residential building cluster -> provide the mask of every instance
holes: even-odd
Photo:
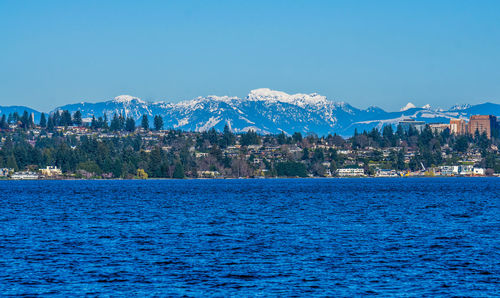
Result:
[[[222,133],[213,129],[203,132],[190,132],[174,130],[154,129],[145,126],[114,130],[106,126],[101,128],[84,125],[76,126],[70,125],[49,127],[40,125],[12,125],[7,129],[0,130],[0,177],[19,179],[99,178],[103,179],[120,178],[177,178],[300,177],[400,177],[423,176],[487,176],[500,174],[498,123],[496,116],[476,115],[467,120],[453,119],[450,123],[430,124],[413,120],[402,120],[395,130],[391,125],[358,134],[346,139],[337,135],[319,136],[312,133],[305,136],[299,133],[272,135],[259,135],[251,131],[239,134],[233,134],[227,125]]]
[[[457,135],[472,135],[478,134],[480,135],[484,133],[489,140],[495,134],[498,138],[498,133],[500,130],[500,119],[492,115],[472,115],[467,122],[465,119],[450,119],[450,123],[434,123],[428,124],[433,131],[439,133],[449,129],[450,133]],[[427,124],[422,121],[418,121],[411,119],[398,122],[406,131],[411,127],[421,132]]]

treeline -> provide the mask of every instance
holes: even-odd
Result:
[[[26,112],[21,115],[14,114],[1,117],[0,124],[3,129],[15,122],[19,129],[1,131],[0,166],[19,170],[40,168],[50,165],[59,166],[65,174],[72,174],[88,177],[122,178],[143,177],[171,178],[198,177],[201,171],[217,172],[225,177],[268,176],[323,176],[335,173],[336,169],[343,167],[363,167],[367,173],[374,173],[374,167],[399,170],[417,170],[442,165],[453,165],[466,158],[466,154],[478,152],[482,159],[477,165],[500,173],[500,163],[498,153],[494,148],[499,145],[498,137],[488,139],[486,134],[465,135],[459,136],[451,134],[447,129],[439,133],[432,131],[427,125],[421,132],[411,127],[407,130],[399,126],[395,130],[387,125],[380,131],[376,129],[354,134],[351,138],[345,139],[335,134],[321,137],[314,134],[303,135],[297,132],[293,134],[260,135],[253,131],[235,134],[227,125],[221,133],[213,129],[199,133],[169,130],[152,140],[143,138],[142,133],[133,133],[122,137],[120,133],[111,138],[99,138],[97,133],[78,137],[57,132],[53,127],[60,126],[83,125],[80,111],[70,114],[67,110],[47,116],[42,113],[39,125],[41,132],[37,136],[29,129],[35,126],[33,118]],[[88,128],[107,131],[133,131],[137,128],[134,119],[114,114],[110,121],[104,116],[92,119]],[[145,130],[163,130],[163,119],[159,116],[153,117],[153,124],[151,129],[148,117],[143,115],[140,126]],[[268,147],[278,148],[265,151]]]
[[[110,121],[105,113],[97,118],[93,116],[89,123],[85,123],[84,124],[80,110],[76,111],[72,114],[67,110],[63,110],[47,115],[41,112],[40,120],[37,126],[50,132],[55,130],[55,127],[84,126],[93,129],[100,129],[114,131],[127,131],[132,132],[137,128],[135,119],[130,116],[126,117],[122,114],[118,114],[114,113]],[[33,116],[26,111],[25,110],[22,116],[15,112],[8,115],[2,115],[0,119],[0,128],[4,129],[8,129],[10,124],[16,124],[23,129],[30,129],[36,127]],[[162,130],[164,126],[163,118],[159,115],[155,115],[153,118],[153,127],[150,126],[148,115],[142,115],[140,128],[141,127],[146,130],[152,129],[157,130]]]

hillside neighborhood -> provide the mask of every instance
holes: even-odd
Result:
[[[72,114],[68,110],[50,114],[47,118],[44,113],[36,125],[33,116],[28,113],[3,115],[0,120],[1,135],[0,164],[0,177],[7,179],[65,179],[168,178],[315,177],[400,177],[423,176],[491,176],[500,174],[499,135],[499,123],[497,117],[490,115],[473,115],[466,121],[462,119],[451,119],[449,123],[427,123],[410,119],[402,119],[394,129],[392,125],[384,126],[380,131],[374,128],[370,131],[356,132],[347,140],[337,134],[321,136],[312,133],[305,135],[297,132],[290,135],[286,133],[262,135],[253,131],[234,133],[227,124],[221,133],[212,128],[202,132],[191,132],[164,128],[162,116],[154,116],[150,125],[148,115],[143,115],[140,126],[130,117],[114,114],[110,120],[105,117],[92,118],[89,123],[83,120],[79,111]]]

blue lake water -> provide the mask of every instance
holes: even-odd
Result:
[[[433,295],[500,296],[500,178],[465,178],[397,179],[162,180],[134,181],[0,181],[0,293],[7,295],[32,295],[201,296],[309,296],[398,295],[429,296]]]

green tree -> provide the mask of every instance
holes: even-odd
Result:
[[[226,124],[224,128],[220,144],[222,148],[225,148],[229,146],[234,145],[235,141],[235,136],[231,131],[228,125]]]
[[[72,120],[72,118],[70,112],[67,110],[63,110],[60,116],[60,121],[59,125],[62,126],[69,126],[73,125]]]
[[[301,133],[299,132],[295,132],[292,137],[293,140],[297,143],[301,142],[303,138]]]
[[[132,117],[128,117],[126,121],[125,129],[130,132],[136,131],[135,130],[135,121]]]
[[[73,115],[73,120],[72,120],[74,124],[74,125],[79,126],[83,125],[82,124],[82,115],[80,111],[81,110],[77,110]]]
[[[0,128],[3,129],[7,129],[8,127],[8,123],[7,123],[5,114],[3,114],[0,121]]]
[[[47,122],[46,118],[45,113],[42,112],[41,115],[39,125],[40,127],[45,128],[47,126]]]
[[[297,177],[306,177],[307,173],[305,164],[298,162],[281,162],[276,165],[277,176]]]
[[[459,152],[463,153],[467,151],[468,147],[468,141],[467,137],[462,135],[457,138],[453,147],[453,149]]]
[[[77,169],[83,170],[89,173],[93,173],[95,175],[100,175],[102,172],[101,168],[99,166],[95,161],[90,160],[88,161],[82,162],[78,164]]]
[[[142,116],[141,125],[144,130],[149,130],[150,126],[149,128],[149,123],[148,116],[145,114]]]
[[[257,133],[253,130],[250,130],[246,133],[242,134],[240,143],[244,146],[252,145],[256,145],[260,144],[260,139]]]
[[[405,159],[404,150],[402,149],[400,149],[397,154],[396,168],[399,170],[404,170],[406,165],[405,164]]]
[[[120,120],[117,114],[115,113],[112,118],[110,126],[110,130],[115,131],[119,131],[121,126],[120,124]]]
[[[108,128],[108,120],[107,115],[108,114],[104,113],[103,116],[98,118],[99,126],[99,128],[106,129]]]
[[[21,126],[23,129],[27,129],[30,128],[29,117],[29,115],[27,111],[24,111],[23,115],[20,120],[21,122]]]
[[[177,162],[175,165],[173,174],[173,178],[177,179],[181,179],[185,178],[184,168],[183,167],[181,163]]]
[[[277,137],[278,144],[282,145],[288,143],[288,139],[284,132],[282,131]]]
[[[47,122],[47,130],[52,132],[53,130],[54,132],[55,125],[54,121],[54,117],[51,115],[50,115]]]
[[[28,124],[29,128],[33,128],[35,126],[34,122],[34,118],[33,114],[30,114],[28,120]]]
[[[155,130],[157,130],[158,131],[163,129],[163,118],[161,116],[157,115],[154,118],[154,124]]]
[[[14,169],[14,171],[17,171],[18,169],[18,167],[15,156],[12,154],[11,154],[7,157],[6,166],[7,168]]]
[[[119,130],[121,130],[125,129],[125,123],[126,121],[124,116],[121,112],[118,118],[119,120]]]
[[[91,123],[90,125],[91,129],[95,129],[94,130],[98,128],[99,128],[98,122],[97,121],[94,115],[92,117]]]

